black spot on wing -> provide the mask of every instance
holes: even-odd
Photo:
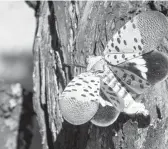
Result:
[[[120,104],[119,100],[116,100],[117,103]]]
[[[148,86],[151,84],[147,83],[145,84]]]
[[[122,58],[125,58],[125,54],[122,54]]]
[[[138,45],[138,48],[141,52],[142,49],[140,45]]]
[[[111,46],[114,47],[114,43],[111,43]]]
[[[119,100],[117,98],[111,97],[109,98],[114,101],[114,102],[116,102],[120,104]],[[117,103],[114,103],[114,105],[115,104]]]
[[[120,42],[120,38],[117,38],[117,41],[120,45],[121,40]]]
[[[137,44],[138,41],[137,38],[134,38],[134,40]]]
[[[110,96],[110,99],[115,100],[115,98]]]
[[[122,78],[122,79],[124,82],[127,76],[127,74],[125,72]]]
[[[134,46],[133,47],[136,51],[136,47]]]
[[[94,97],[94,94],[92,93],[89,94]]]
[[[104,85],[107,85],[107,83],[103,82]]]
[[[114,55],[114,59],[117,59],[117,55]]]
[[[142,84],[140,84],[140,88],[143,89],[144,87],[144,85]]]
[[[116,102],[119,100],[113,97],[110,97],[110,99]]]
[[[108,87],[109,92],[110,91],[112,91],[114,90],[110,87]]]
[[[86,95],[85,94],[81,94],[81,96],[86,97]]]
[[[83,89],[83,91],[88,92],[90,92],[86,89]]]
[[[117,105],[118,104],[114,103],[114,106],[117,107]]]
[[[72,91],[77,91],[77,89],[72,89]]]
[[[141,39],[141,42],[144,46],[144,41],[145,40]]]
[[[120,52],[120,48],[119,50],[118,46],[115,46],[116,51],[119,52]]]
[[[131,79],[128,79],[126,83],[129,85],[131,85],[131,81],[132,83]]]
[[[88,81],[84,80],[82,81],[85,83],[90,83]]]
[[[142,83],[142,81],[143,80],[139,79],[139,82]]]
[[[91,80],[91,82],[95,82],[95,80]]]
[[[116,94],[112,92],[107,92],[107,94],[114,96],[116,96]]]
[[[135,76],[131,74],[130,76],[132,80],[135,80]]]
[[[126,40],[123,40],[124,44],[127,45]]]
[[[92,89],[91,85],[90,87],[89,85],[88,88]]]
[[[80,86],[83,84],[77,83],[74,84]]]

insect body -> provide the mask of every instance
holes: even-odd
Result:
[[[145,116],[149,114],[144,105],[135,101],[133,97],[138,94],[142,94],[146,89],[165,79],[168,72],[168,59],[166,55],[156,50],[162,39],[167,35],[168,31],[167,27],[168,23],[164,15],[158,12],[145,12],[136,16],[118,31],[108,43],[104,51],[103,56],[91,57],[88,58],[87,72],[81,74],[72,80],[65,89],[59,99],[60,108],[63,116],[67,121],[75,125],[79,125],[85,123],[90,120],[94,124],[98,126],[107,126],[113,123],[117,118],[120,112],[124,112],[130,115],[139,113]]]

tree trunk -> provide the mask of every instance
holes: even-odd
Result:
[[[59,109],[58,98],[68,82],[75,76],[86,70],[82,67],[71,67],[65,64],[73,64],[85,66],[85,58],[89,55],[101,55],[107,42],[117,30],[121,27],[130,19],[138,13],[142,11],[151,10],[157,10],[167,15],[168,2],[96,2],[86,1],[78,2],[74,1],[70,2],[40,2],[37,14],[37,28],[34,45],[34,71],[33,75],[34,83],[34,110],[36,111],[42,139],[42,149],[94,149],[115,149],[113,148],[122,149],[154,149],[158,148],[165,149],[168,144],[168,106],[167,102],[168,94],[167,90],[168,84],[167,80],[158,84],[140,96],[145,102],[145,106],[150,112],[151,118],[150,125],[145,126],[146,120],[136,117],[131,118],[124,114],[121,114],[117,121],[111,126],[104,128],[96,127],[89,122],[80,126],[74,126],[64,121],[64,123]]]

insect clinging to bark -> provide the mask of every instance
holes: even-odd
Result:
[[[157,48],[163,39],[168,33],[168,22],[165,16],[158,12],[150,11],[148,12],[144,12],[136,16],[130,21],[125,24],[113,37],[108,43],[104,51],[102,56],[90,56],[88,59],[87,71],[75,77],[67,86],[59,98],[59,103],[62,114],[65,119],[72,124],[77,125],[83,124],[89,121],[98,126],[108,126],[115,122],[121,111],[129,115],[136,114],[142,114],[147,117],[150,113],[145,108],[143,103],[136,102],[136,95],[142,94],[145,90],[166,78],[168,73],[168,59],[167,55],[161,52],[157,51]]]

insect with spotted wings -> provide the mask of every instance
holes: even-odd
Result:
[[[98,126],[103,126],[103,127],[111,125],[117,118],[121,111],[129,115],[136,114],[142,114],[147,117],[150,113],[145,108],[144,104],[135,101],[137,95],[142,94],[145,90],[166,78],[168,73],[168,57],[163,52],[157,51],[157,48],[168,32],[168,22],[165,16],[159,12],[153,11],[147,11],[135,16],[132,20],[127,22],[113,37],[108,43],[103,53],[103,56],[90,56],[88,59],[87,71],[77,76],[71,81],[69,83],[59,98],[60,109],[65,120],[72,124],[77,125],[83,124],[89,121]]]

